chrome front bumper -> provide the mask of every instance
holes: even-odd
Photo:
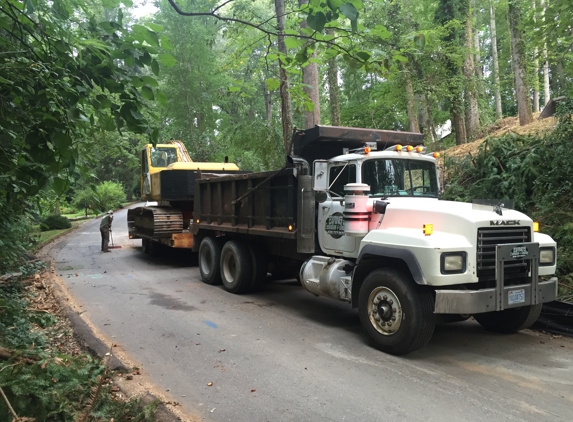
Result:
[[[558,278],[554,277],[547,281],[539,281],[538,271],[539,265],[539,243],[530,242],[517,244],[504,244],[496,245],[496,286],[492,288],[476,290],[436,290],[435,314],[472,314],[488,312],[544,303],[552,301],[557,297]],[[509,286],[504,286],[504,263],[511,263],[517,260],[529,261],[530,266],[529,283]]]
[[[501,299],[503,303],[502,309],[498,309],[497,290],[496,288],[478,290],[437,290],[435,302],[435,314],[474,314],[506,309],[535,304],[545,303],[555,300],[557,293],[558,280],[556,276],[547,281],[537,283],[537,294],[533,294],[531,284],[520,285],[503,287],[501,291]],[[515,292],[519,290],[523,290],[525,302],[513,303],[509,303],[510,292]]]

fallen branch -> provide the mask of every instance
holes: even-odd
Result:
[[[17,415],[12,407],[5,394],[1,387],[0,388],[0,393],[2,396],[10,412],[15,420],[17,420],[19,419]]]
[[[17,352],[18,351],[7,349],[5,348],[0,346],[0,360],[8,360],[12,358]],[[30,364],[34,364],[40,359],[36,358],[20,357],[22,356],[18,357],[24,362]]]
[[[22,273],[20,272],[16,272],[18,273],[11,273],[0,276],[0,283],[3,283],[9,281],[14,278],[22,276]]]

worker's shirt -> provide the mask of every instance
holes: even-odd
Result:
[[[112,217],[108,214],[103,217],[101,222],[100,224],[100,228],[111,228]]]

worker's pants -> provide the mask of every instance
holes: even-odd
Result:
[[[110,232],[108,227],[100,227],[100,230],[102,239],[101,250],[104,251],[108,251],[109,237]]]

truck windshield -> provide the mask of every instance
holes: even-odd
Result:
[[[363,162],[362,166],[362,182],[371,186],[370,196],[423,196],[438,197],[438,186],[436,170],[434,163],[426,161],[405,159],[374,159]]]

